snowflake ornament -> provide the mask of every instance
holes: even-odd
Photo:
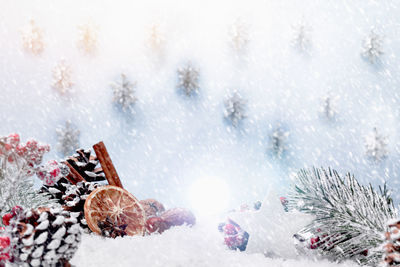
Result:
[[[65,94],[71,91],[73,84],[71,77],[71,68],[70,66],[66,64],[64,60],[62,60],[59,64],[54,67],[53,72],[53,82],[52,87],[57,90],[60,94]]]
[[[274,129],[270,136],[270,146],[269,148],[272,153],[278,158],[282,158],[283,154],[287,149],[287,144],[286,144],[288,137],[290,133],[287,131],[278,126],[276,129]]]
[[[113,91],[113,101],[117,106],[121,108],[123,112],[129,111],[133,112],[132,108],[135,103],[137,99],[134,94],[135,94],[134,88],[136,87],[136,82],[131,83],[128,79],[127,79],[125,74],[121,74],[121,82],[117,82],[112,84],[111,87]]]
[[[370,33],[364,40],[363,45],[362,56],[366,59],[372,64],[376,63],[380,57],[384,54],[383,49],[383,38],[379,35],[373,30],[372,29]]]
[[[43,34],[43,30],[39,27],[37,26],[35,20],[31,19],[28,25],[27,25],[21,30],[22,40],[23,46],[25,50],[35,55],[38,55],[42,53],[44,49]]]
[[[387,150],[388,142],[388,138],[387,136],[383,136],[379,134],[377,128],[375,127],[371,133],[365,137],[365,140],[366,156],[376,162],[380,162],[388,156],[388,148]]]
[[[240,51],[245,49],[249,42],[250,41],[248,31],[248,25],[244,23],[243,19],[238,18],[231,27],[230,29],[231,43],[232,47],[237,51]]]
[[[148,44],[151,49],[156,52],[161,52],[165,44],[165,37],[162,32],[160,28],[160,25],[156,24],[153,24],[150,28],[148,39]]]
[[[292,26],[293,30],[293,38],[292,43],[293,47],[294,47],[303,52],[307,52],[311,47],[311,27],[307,25],[304,21],[305,20],[301,20],[300,22]]]
[[[186,96],[191,96],[195,94],[199,91],[199,70],[192,66],[190,62],[184,66],[177,69],[178,76],[178,89],[185,93]]]
[[[225,119],[226,119],[231,122],[231,124],[235,127],[237,127],[241,121],[247,117],[246,114],[246,109],[247,101],[243,99],[237,91],[235,91],[232,95],[228,96],[228,97],[224,102],[225,108],[224,115]]]
[[[78,26],[78,40],[77,44],[80,49],[84,52],[88,54],[92,54],[96,51],[97,47],[98,39],[98,25],[96,25],[91,21],[90,21],[86,23]]]
[[[329,94],[323,98],[320,111],[322,116],[329,120],[334,120],[338,112],[337,109],[337,104],[338,98],[337,96],[333,96],[330,94]]]
[[[74,127],[69,119],[65,124],[65,127],[60,127],[56,129],[57,137],[58,135],[58,140],[57,147],[59,152],[65,157],[66,157],[74,153],[77,148],[79,148],[79,141],[80,131]]]

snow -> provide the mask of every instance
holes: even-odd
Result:
[[[284,267],[355,267],[359,265],[350,262],[339,264],[333,263],[326,260],[315,260],[308,258],[287,259],[266,257],[259,253],[249,253],[230,250],[222,243],[223,239],[215,228],[209,224],[206,223],[201,225],[197,225],[191,228],[184,226],[174,228],[167,231],[160,235],[156,235],[141,237],[128,237],[112,239],[106,239],[93,234],[84,234],[82,242],[77,252],[70,262],[78,267],[85,266],[112,266],[117,267],[121,266],[156,267],[208,267],[244,267],[259,267],[263,266]]]

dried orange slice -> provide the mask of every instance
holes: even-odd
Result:
[[[94,232],[100,234],[101,232],[97,222],[106,221],[107,216],[119,225],[128,224],[125,230],[127,234],[131,236],[136,235],[144,235],[146,218],[145,212],[139,202],[134,196],[124,189],[118,187],[109,185],[100,187],[93,191],[86,199],[84,207],[85,218],[90,229]]]

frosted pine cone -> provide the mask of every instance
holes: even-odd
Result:
[[[94,190],[100,186],[99,184],[87,182],[79,182],[78,184],[69,186],[65,194],[62,198],[64,202],[64,209],[77,214],[77,219],[81,227],[85,230],[89,230],[84,214],[84,205],[87,198]]]
[[[81,148],[81,149],[76,150],[76,154],[68,158],[67,161],[74,169],[78,171],[81,176],[88,182],[101,181],[105,180],[105,176],[103,171],[99,164],[97,157],[93,156],[90,149],[85,150]]]
[[[63,266],[74,256],[81,238],[81,230],[77,220],[72,213],[59,209],[39,209],[35,210],[23,210],[12,219],[10,223],[12,239],[12,245],[13,249],[12,254],[15,263],[19,264],[19,266]]]
[[[50,198],[56,199],[59,204],[63,205],[64,204],[63,195],[64,197],[68,188],[68,187],[72,185],[65,177],[62,177],[59,181],[52,186],[43,185],[40,190],[40,192],[47,193],[52,197]]]

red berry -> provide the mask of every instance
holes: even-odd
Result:
[[[0,236],[0,248],[4,249],[8,247],[9,245],[10,247],[10,238],[6,236]]]
[[[15,216],[19,214],[23,211],[23,208],[22,207],[17,205],[18,206],[15,206],[13,207],[11,212],[13,216]]]
[[[314,237],[316,238],[311,238],[310,241],[311,245],[310,246],[311,249],[315,249],[319,247],[320,244],[317,243],[320,241],[319,237]]]
[[[2,260],[3,261],[9,261],[11,258],[9,254],[7,253],[0,253],[0,264]]]
[[[225,234],[232,235],[238,234],[237,233],[235,226],[231,224],[226,224],[224,228],[224,230]]]
[[[16,148],[17,153],[20,155],[22,155],[26,153],[27,151],[27,150],[26,146],[22,145],[23,144],[18,144]]]
[[[9,213],[7,213],[3,215],[2,220],[3,224],[7,226],[8,226],[10,221],[13,216],[13,214]]]
[[[7,139],[8,143],[14,146],[17,146],[18,145],[20,141],[20,136],[16,133],[12,133],[14,134],[10,134]]]
[[[59,168],[58,167],[54,169],[50,172],[50,175],[54,178],[56,178],[60,173],[61,172]]]

